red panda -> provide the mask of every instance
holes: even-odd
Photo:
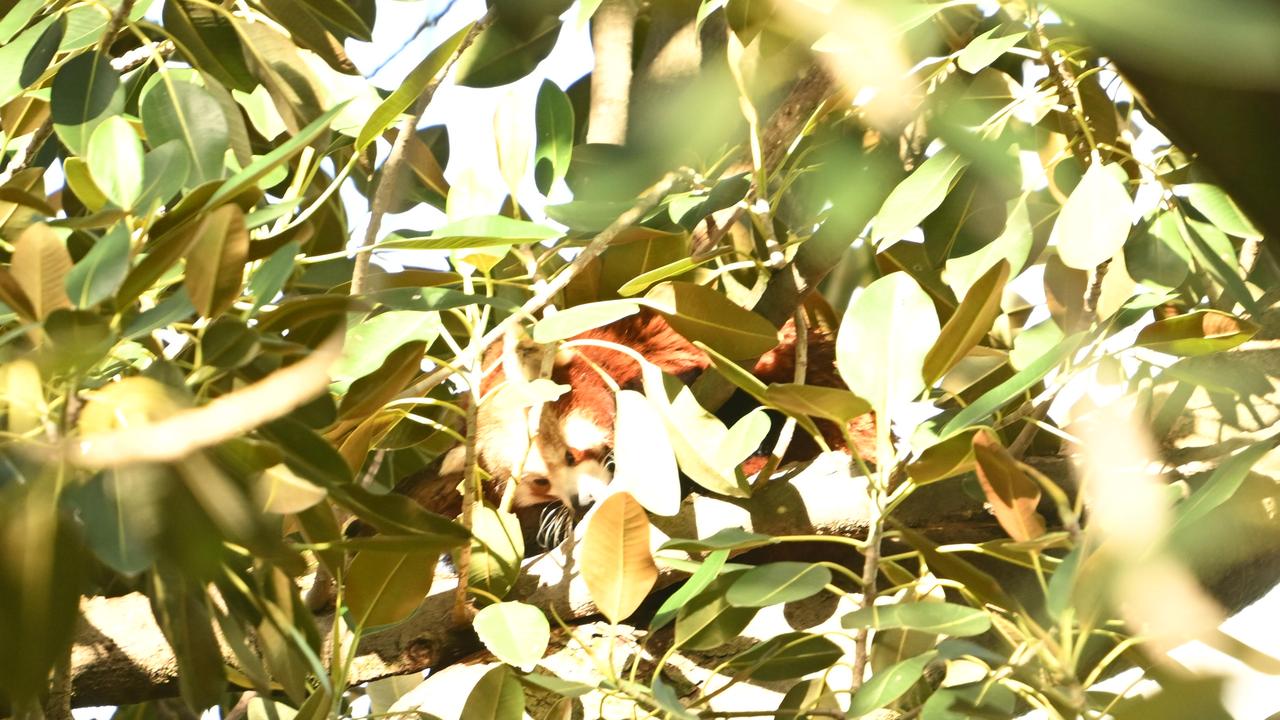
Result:
[[[706,354],[673,329],[659,313],[645,310],[571,338],[570,348],[557,353],[549,379],[570,388],[554,400],[531,412],[514,384],[505,382],[512,363],[503,361],[503,347],[491,347],[483,362],[482,402],[478,410],[476,446],[478,464],[493,480],[485,486],[487,500],[497,506],[508,483],[515,480],[511,507],[518,511],[541,506],[580,509],[591,486],[610,481],[615,409],[614,393],[602,372],[619,388],[638,388],[642,370],[630,355],[598,346],[575,344],[573,340],[603,341],[631,348],[668,374],[688,382],[711,366]],[[456,488],[462,470],[463,452],[458,448],[448,454],[435,474],[444,482],[423,485],[422,476],[408,478],[398,489],[438,512],[456,515],[459,503]],[[794,382],[796,341],[795,325],[789,322],[781,329],[779,345],[758,359],[752,372],[764,382]],[[809,330],[806,383],[843,388],[835,366],[834,339],[825,331]],[[874,419],[867,415],[853,422],[850,428],[859,452],[868,458],[874,447]],[[805,460],[817,453],[817,445],[805,433],[797,433],[784,461]],[[843,434],[832,423],[818,423],[826,442],[832,449],[846,449]],[[717,414],[729,424],[750,409],[750,403],[731,401]],[[749,458],[741,467],[747,475],[759,471],[767,461],[767,453]]]

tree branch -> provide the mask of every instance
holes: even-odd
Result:
[[[362,242],[356,251],[350,289],[350,294],[354,296],[363,293],[368,278],[372,252],[367,251],[376,241],[383,217],[400,196],[400,180],[406,160],[408,147],[417,130],[417,125],[438,88],[462,54],[474,41],[478,34],[491,24],[496,15],[492,9],[473,25],[437,76],[430,81],[402,123],[376,183],[370,207],[370,216]]]
[[[620,145],[626,142],[632,74],[632,51],[637,12],[635,0],[604,0],[592,18],[591,33],[594,56],[594,67],[591,79],[591,95],[586,138],[587,143],[602,143]]]

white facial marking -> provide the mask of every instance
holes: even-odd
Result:
[[[582,413],[574,413],[565,418],[563,426],[564,435],[567,446],[575,450],[584,451],[605,446],[608,440],[608,436],[606,430],[588,418]]]

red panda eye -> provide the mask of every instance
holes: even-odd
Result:
[[[572,466],[576,465],[576,460],[571,450],[565,450],[564,460],[567,465]]]
[[[540,490],[546,490],[550,488],[550,482],[548,478],[542,477],[537,477],[530,479],[533,485]]]

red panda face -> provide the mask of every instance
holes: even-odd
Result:
[[[612,476],[611,456],[616,406],[612,384],[624,388],[637,382],[642,371],[635,360],[620,352],[593,345],[574,345],[571,340],[555,357],[550,380],[570,388],[554,401],[531,407],[522,404],[520,391],[506,381],[507,373],[517,368],[528,378],[537,377],[537,363],[532,353],[522,356],[517,364],[499,362],[500,352],[492,352],[486,363],[491,369],[481,390],[487,394],[479,409],[477,444],[480,464],[501,487],[514,478],[516,482],[513,506],[519,508],[555,502],[575,509],[589,504],[598,488],[608,483]],[[573,338],[619,344],[631,348],[668,373],[679,374],[707,367],[706,355],[672,330],[660,316],[645,312]]]

